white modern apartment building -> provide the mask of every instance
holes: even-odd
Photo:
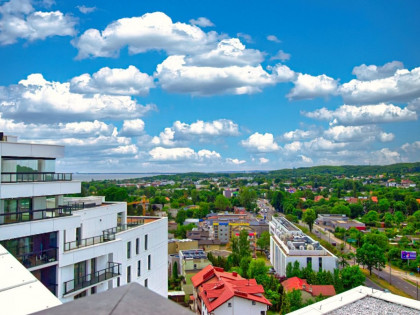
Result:
[[[99,196],[80,198],[68,198],[63,195],[80,193],[82,183],[72,180],[72,174],[55,172],[55,159],[64,156],[64,146],[18,143],[16,137],[5,136],[0,133],[1,180],[0,185],[0,243],[13,255],[40,281],[63,302],[104,291],[134,281],[167,298],[167,218],[143,217],[128,217],[126,202],[108,202]]]
[[[287,264],[290,263],[294,264],[295,260],[299,262],[301,268],[305,268],[310,263],[314,271],[326,270],[332,272],[336,268],[338,268],[338,262],[337,257],[320,245],[319,242],[315,241],[304,233],[298,228],[283,217],[273,217],[269,224],[270,238],[270,260],[276,272],[281,276],[285,276]]]

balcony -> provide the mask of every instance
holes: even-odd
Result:
[[[35,252],[31,252],[17,255],[16,259],[23,264],[26,268],[30,268],[50,263],[58,261],[57,260],[57,248],[51,248],[44,250]]]
[[[35,210],[28,210],[16,212],[0,213],[0,225],[10,224],[48,219],[60,217],[71,216],[73,211],[87,208],[96,207],[96,204],[92,204],[78,203],[80,204],[62,205],[56,208],[43,209]]]
[[[121,267],[121,264],[112,262],[108,262],[108,268],[86,275],[82,277],[76,278],[72,280],[64,282],[63,287],[64,285],[64,295],[66,295],[77,291],[97,284],[104,281],[117,277],[121,275],[120,271]]]
[[[105,234],[105,230],[103,234],[103,235],[96,236],[83,239],[64,243],[64,251],[68,251],[72,250],[86,247],[106,242],[110,241],[115,240],[115,233],[110,232]]]
[[[33,221],[47,219],[59,217],[70,216],[72,215],[72,207],[59,207],[55,208],[36,210],[30,210],[17,212],[5,213],[0,213],[0,225],[10,224],[17,223]]]
[[[20,173],[14,172],[1,172],[1,183],[9,183],[32,182],[41,182],[64,181],[72,181],[72,173],[63,173],[41,172],[35,172],[29,173],[31,172],[24,173],[18,172]]]

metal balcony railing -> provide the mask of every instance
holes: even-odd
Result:
[[[57,248],[48,248],[50,249],[42,250],[43,251],[30,252],[22,254],[15,256],[26,268],[30,268],[41,265],[57,261]]]
[[[121,275],[120,271],[121,267],[121,263],[108,262],[108,267],[106,268],[84,276],[76,278],[72,280],[64,282],[63,287],[64,285],[64,295],[80,290],[99,283],[113,278]]]
[[[73,173],[64,173],[42,172],[24,173],[18,172],[20,173],[14,172],[1,172],[1,182],[4,183],[32,182],[39,182],[62,181],[71,181]]]

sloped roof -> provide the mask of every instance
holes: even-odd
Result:
[[[264,290],[263,286],[257,284],[255,279],[245,279],[235,273],[225,272],[222,268],[214,267],[209,265],[191,278],[194,287],[197,288],[198,293],[205,305],[209,313],[235,296],[246,299],[269,305],[272,304],[263,296]]]
[[[281,283],[284,288],[286,291],[301,290],[303,289],[303,285],[308,285],[307,281],[305,279],[301,279],[297,277],[293,277],[286,280],[285,280]]]
[[[281,283],[284,288],[287,292],[290,292],[294,290],[301,290],[305,291],[309,293],[313,296],[318,296],[322,294],[324,296],[332,296],[336,294],[336,293],[335,289],[333,285],[309,285],[305,279],[301,279],[297,277],[293,277],[286,280]]]

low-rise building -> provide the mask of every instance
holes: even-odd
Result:
[[[207,257],[207,253],[200,249],[195,249],[193,250],[185,250],[179,252],[179,263],[181,275],[184,277],[185,281],[182,285],[182,288],[185,293],[189,295],[193,293],[193,287],[191,281],[191,277],[200,271],[207,266],[211,264]]]
[[[318,214],[318,217],[315,222],[317,224],[332,228],[333,231],[337,228],[343,228],[347,230],[353,227],[359,230],[366,230],[366,225],[363,223],[356,220],[350,220],[346,215],[342,214]]]
[[[198,242],[197,240],[185,239],[169,239],[168,242],[168,254],[176,254],[180,252],[178,251],[185,250],[189,250],[198,248]]]
[[[264,296],[264,288],[256,283],[255,279],[244,279],[235,272],[229,273],[220,268],[209,265],[201,271],[191,278],[194,289],[193,293],[194,307],[196,314],[209,315],[207,314],[222,315],[230,314],[235,315],[243,315],[247,314],[264,315],[271,304]]]
[[[336,295],[335,289],[333,285],[313,285],[307,283],[306,279],[301,279],[297,277],[293,277],[285,280],[281,283],[283,287],[286,292],[291,292],[295,290],[301,291],[302,296],[302,300],[305,302],[314,297],[322,296],[324,297],[328,297]]]
[[[269,224],[270,228],[270,261],[277,274],[281,276],[285,276],[288,263],[294,264],[295,260],[299,262],[301,268],[305,268],[310,264],[314,271],[326,270],[331,272],[338,267],[338,261],[337,257],[320,245],[319,242],[315,241],[283,217],[273,217]]]

